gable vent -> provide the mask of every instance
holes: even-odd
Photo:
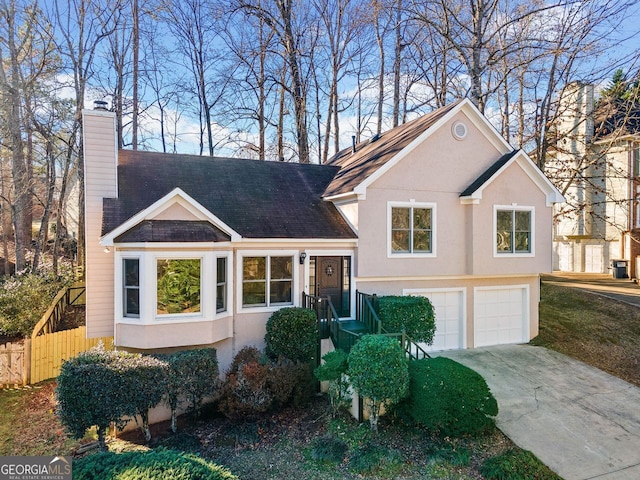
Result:
[[[465,123],[461,122],[457,122],[453,124],[452,129],[452,133],[455,139],[459,140],[463,140],[467,135],[468,129]]]

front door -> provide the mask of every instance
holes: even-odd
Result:
[[[342,317],[349,315],[349,293],[348,286],[344,280],[348,273],[344,271],[344,264],[349,261],[343,261],[343,257],[339,256],[323,257],[316,257],[316,294],[320,296],[329,296],[332,302],[338,315]]]

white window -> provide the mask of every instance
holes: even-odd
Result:
[[[125,258],[122,263],[123,279],[123,316],[136,318],[140,316],[140,261],[136,258]]]
[[[227,257],[220,257],[216,259],[216,313],[221,313],[227,311],[227,292],[228,288],[227,267]]]
[[[388,210],[389,237],[388,242],[390,256],[403,256],[410,255],[435,256],[435,227],[436,221],[434,204],[411,203],[390,203]]]
[[[118,321],[127,323],[148,324],[158,321],[164,323],[209,321],[228,316],[231,312],[231,301],[233,273],[230,269],[232,253],[220,251],[183,252],[150,250],[118,252],[117,275],[121,280],[115,300],[120,312]]]
[[[534,210],[530,207],[495,207],[494,227],[495,235],[495,253],[498,255],[523,255],[528,256],[533,255],[533,240]]]
[[[243,257],[242,270],[242,307],[286,305],[292,304],[293,268],[293,256],[277,256],[249,256]]]

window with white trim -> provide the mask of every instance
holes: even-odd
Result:
[[[532,254],[533,227],[533,208],[517,208],[499,207],[495,209],[496,242],[495,246],[497,254]]]
[[[227,257],[218,257],[216,260],[216,313],[226,312],[227,308],[227,286],[228,282],[227,275]]]
[[[391,206],[390,217],[390,248],[391,254],[430,254],[434,252],[434,210],[433,206],[419,205],[411,206]]]
[[[293,268],[293,256],[248,256],[243,258],[242,279],[242,307],[287,305],[292,304]]]
[[[140,315],[140,261],[136,258],[125,258],[122,263],[123,279],[123,316],[138,318]]]

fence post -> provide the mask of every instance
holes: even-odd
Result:
[[[23,374],[23,386],[31,384],[31,339],[27,337],[24,341]]]

